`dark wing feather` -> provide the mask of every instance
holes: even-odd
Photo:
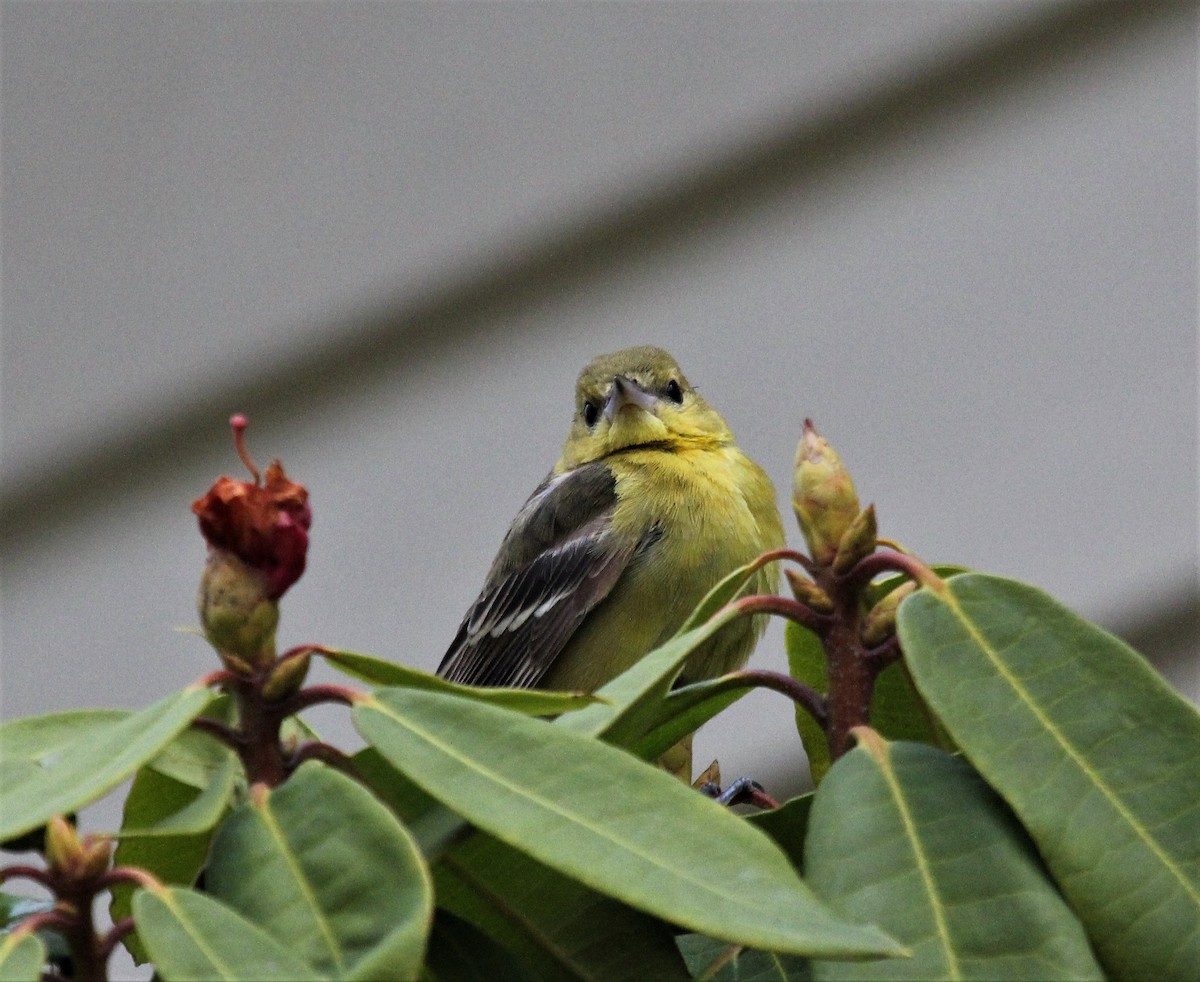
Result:
[[[546,480],[531,496],[515,520],[492,567],[482,592],[465,616],[455,638],[438,668],[438,674],[454,682],[484,686],[532,687],[542,678],[588,612],[608,594],[639,545],[611,529],[611,519],[617,503],[614,480],[607,468],[594,463]]]

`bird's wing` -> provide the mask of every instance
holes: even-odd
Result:
[[[558,476],[551,476],[535,491],[516,518],[494,562],[483,591],[467,613],[437,672],[453,682],[484,686],[532,687],[542,678],[587,613],[607,595],[642,542],[612,529],[612,518],[617,502],[614,477],[604,465],[589,464]]]

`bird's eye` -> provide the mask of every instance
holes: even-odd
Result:
[[[667,384],[665,391],[667,397],[677,404],[681,404],[683,400],[683,394],[680,386],[676,379],[671,379]]]
[[[586,401],[583,406],[583,419],[588,427],[594,426],[598,418],[599,412],[597,405],[590,401]]]

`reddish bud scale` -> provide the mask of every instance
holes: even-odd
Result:
[[[220,477],[207,494],[193,503],[192,509],[198,518],[201,531],[211,548],[228,552],[264,576],[269,599],[279,599],[304,572],[312,516],[306,488],[288,479],[280,463],[276,460],[267,468],[265,484],[261,485]]]

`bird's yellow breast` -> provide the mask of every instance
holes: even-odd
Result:
[[[623,532],[639,539],[653,528],[658,535],[633,559],[608,597],[586,617],[543,682],[547,687],[594,689],[612,677],[615,663],[624,670],[650,650],[670,638],[711,587],[734,568],[748,562],[765,550],[782,547],[784,538],[772,484],[765,473],[730,442],[706,442],[632,447],[605,459],[616,478],[618,501],[612,524]],[[684,672],[685,679],[699,679],[727,672],[743,664],[761,631],[763,619],[739,621],[726,628],[693,656]],[[779,579],[773,566],[758,572],[750,588],[755,592],[773,591]]]

